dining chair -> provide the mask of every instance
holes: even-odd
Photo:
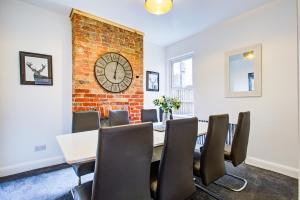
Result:
[[[96,130],[100,128],[100,116],[99,112],[95,111],[89,111],[87,112],[73,112],[72,131],[74,133],[81,132],[85,131]],[[72,167],[75,173],[78,177],[78,185],[82,184],[81,183],[81,176],[94,172],[95,162],[93,161],[89,161],[91,162],[84,162],[73,164],[72,163]]]
[[[73,112],[72,131],[73,133],[80,132],[84,131],[95,130],[100,128],[100,116],[99,112],[95,111],[88,111],[86,112]]]
[[[216,199],[223,199],[218,195],[197,183],[201,182],[206,186],[214,182],[225,175],[224,151],[225,142],[228,130],[229,116],[226,114],[222,115],[215,115],[209,117],[208,128],[206,137],[205,142],[202,148],[202,151],[195,151],[194,156],[194,173],[196,180],[196,187],[210,195]]]
[[[164,111],[160,108],[159,109],[159,118],[161,123],[163,120],[163,115]],[[173,113],[171,108],[170,111],[170,119],[173,120]]]
[[[225,145],[225,150],[224,154],[225,160],[230,162],[232,163],[234,167],[236,167],[245,162],[247,151],[249,137],[250,127],[250,113],[249,111],[247,112],[240,112],[239,114],[237,126],[235,132],[231,146],[229,145]],[[224,184],[216,183],[226,188],[227,189],[237,192],[239,192],[246,188],[247,184],[247,180],[241,177],[226,172],[226,175],[241,181],[243,183],[242,187],[238,188],[233,188]]]
[[[154,122],[152,123],[158,122],[157,115],[157,110],[155,109],[141,109],[141,118],[142,122]]]
[[[126,125],[130,123],[129,118],[129,114],[127,110],[110,110],[109,113],[109,120],[110,126],[113,126]]]
[[[151,161],[153,149],[153,127],[152,123],[143,123],[141,124],[129,125],[114,127],[101,128],[99,132],[95,171],[93,181],[87,182],[79,186],[75,187],[71,190],[74,200],[151,200],[150,189],[150,181],[149,183]]]
[[[151,184],[151,191],[152,197],[156,200],[181,200],[186,199],[194,194],[196,190],[193,179],[193,154],[197,136],[198,128],[198,122],[197,118],[186,118],[188,119],[168,120],[166,124],[165,140],[160,162],[155,162],[151,167],[151,176],[150,180]]]

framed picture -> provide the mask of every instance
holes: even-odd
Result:
[[[150,71],[146,71],[146,91],[159,91],[159,73],[157,72]]]
[[[52,66],[52,55],[48,55],[33,53],[19,51],[20,61],[20,80],[21,84],[26,85],[53,85]]]

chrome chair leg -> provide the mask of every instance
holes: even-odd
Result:
[[[243,178],[232,174],[227,173],[225,174],[240,181],[244,183],[242,187],[238,188],[234,188],[220,183],[215,182],[216,185],[223,187],[226,189],[236,192],[239,192],[245,189],[247,185],[247,183],[248,183],[246,179]]]
[[[197,179],[195,178],[194,177],[195,185],[196,187],[206,193],[212,197],[217,200],[223,200],[223,198],[222,198],[217,194],[200,185],[196,183]]]
[[[82,185],[81,184],[81,176],[79,176],[78,179],[78,186]]]
[[[71,194],[73,198],[73,200],[75,199],[73,188],[71,190]]]

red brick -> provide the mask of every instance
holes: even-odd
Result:
[[[89,89],[75,89],[75,94],[78,93],[88,93],[89,91]]]
[[[144,99],[143,82],[143,36],[136,33],[113,26],[78,14],[74,14],[72,21],[73,36],[72,40],[73,44],[73,89],[72,102],[73,111],[85,111],[95,109],[106,114],[108,109],[121,109],[128,108],[131,118],[132,116],[131,123],[140,123],[140,110],[143,106]],[[132,66],[135,75],[141,76],[138,80],[134,78],[132,84],[127,90],[117,94],[106,92],[98,83],[94,74],[94,66],[97,59],[106,52],[119,52],[128,59]]]

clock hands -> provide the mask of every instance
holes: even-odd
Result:
[[[116,81],[116,74],[117,70],[118,62],[116,62],[115,72],[114,73],[114,77],[113,77]]]

